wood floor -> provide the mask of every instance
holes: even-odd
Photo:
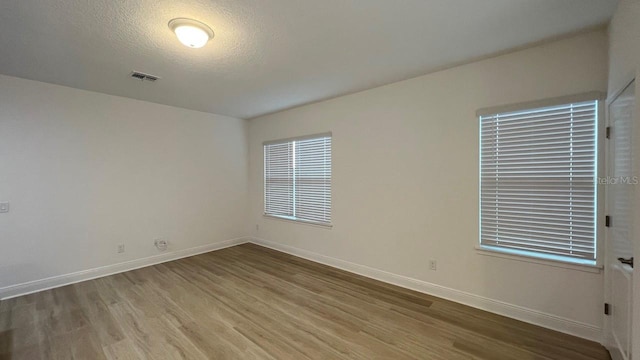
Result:
[[[598,344],[355,275],[254,245],[246,244],[231,248],[0,302],[0,359],[329,359],[518,359],[609,359],[607,352]]]

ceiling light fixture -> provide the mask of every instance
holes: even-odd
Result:
[[[210,27],[203,23],[192,19],[182,18],[176,18],[169,21],[168,26],[176,35],[179,41],[186,46],[192,48],[202,48],[210,40],[214,37],[214,32]]]

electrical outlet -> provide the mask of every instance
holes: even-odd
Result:
[[[8,213],[9,211],[10,206],[9,202],[0,202],[0,213]]]
[[[259,224],[257,224],[255,225],[256,231],[259,231]]]
[[[430,260],[429,263],[430,270],[436,271],[437,269],[437,264],[436,260]]]
[[[125,245],[123,244],[119,244],[117,247],[117,253],[124,253],[125,251]]]

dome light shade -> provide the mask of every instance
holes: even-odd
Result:
[[[179,41],[186,46],[192,48],[202,48],[208,41],[214,37],[214,33],[212,29],[205,24],[195,20],[183,18],[175,18],[168,23],[169,27],[176,35]]]

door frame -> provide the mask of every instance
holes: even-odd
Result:
[[[604,241],[601,245],[602,249],[600,253],[602,257],[603,275],[604,302],[610,304],[611,300],[610,281],[608,281],[608,247],[610,239],[610,232],[602,225],[603,231],[602,233]],[[610,316],[605,314],[603,317],[603,344],[609,351],[613,360],[622,360],[621,354],[619,354],[611,337],[611,331]],[[608,96],[604,106],[605,118],[605,128],[611,126],[609,109],[611,104],[628,88],[633,85],[637,87],[636,77],[632,76],[630,80],[627,81],[610,96]],[[603,166],[602,173],[606,176],[610,176],[610,146],[605,136],[602,136],[602,141],[597,145],[604,149],[602,159]],[[600,193],[604,195],[603,198],[604,215],[609,214],[609,201],[610,193],[606,185],[600,185],[602,188]],[[631,135],[632,149],[636,149],[635,133],[638,131],[634,129]],[[631,292],[633,293],[635,285],[638,281],[636,271],[634,271]],[[637,301],[635,293],[634,296],[634,304],[631,304],[632,311],[635,313],[639,310],[634,305]],[[636,98],[633,122],[637,117],[638,103]],[[633,323],[636,316],[632,316],[631,330],[633,335],[634,326],[639,327]],[[634,255],[639,251],[634,244]],[[637,359],[639,355],[634,352],[632,356]],[[630,233],[635,236],[635,230]],[[632,208],[637,204],[632,203]],[[634,168],[634,174],[638,171]],[[632,349],[635,344],[631,344]],[[600,195],[598,200],[600,202]]]

